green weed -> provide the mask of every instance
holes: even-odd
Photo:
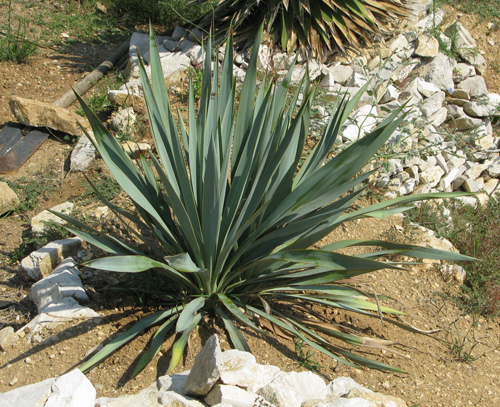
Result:
[[[6,181],[18,196],[21,201],[16,211],[25,212],[36,208],[39,201],[49,196],[56,191],[57,187],[54,179],[46,177],[55,175],[51,172],[49,173],[41,172],[37,174],[37,178],[29,180],[24,177],[20,178],[14,182],[10,181]]]
[[[316,362],[311,359],[317,352],[312,352],[308,349],[306,353],[304,349],[306,343],[298,338],[295,342],[295,350],[299,358],[297,363],[306,368],[310,370],[315,372],[319,372],[319,370],[325,368]]]
[[[27,59],[35,53],[37,49],[37,45],[33,42],[27,39],[28,29],[28,21],[23,18],[18,18],[16,31],[13,27],[15,23],[13,20],[12,11],[12,0],[9,0],[7,22],[7,30],[0,39],[0,61],[12,61],[16,63],[23,63],[27,61]]]
[[[121,192],[121,188],[114,178],[108,175],[104,174],[99,174],[96,178],[90,180],[83,183],[86,187],[85,191],[81,195],[78,199],[80,204],[87,204],[91,202],[96,202],[100,201],[98,196],[91,184],[98,190],[104,200],[109,201],[113,199]]]

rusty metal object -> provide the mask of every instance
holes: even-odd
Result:
[[[8,122],[0,134],[0,174],[6,174],[13,173],[18,170],[35,151],[42,145],[45,140],[49,137],[50,133],[47,129],[41,128],[31,131],[26,135],[23,134],[23,130],[26,126],[20,124]]]

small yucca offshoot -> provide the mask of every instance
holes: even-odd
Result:
[[[399,0],[270,0],[266,1],[254,0],[220,0],[217,5],[198,21],[195,26],[207,29],[215,26],[215,38],[224,38],[231,29],[237,46],[252,45],[259,26],[263,21],[273,41],[287,51],[296,51],[300,49],[318,59],[325,59],[336,50],[344,51],[347,47],[358,51],[361,46],[371,46],[373,41],[382,39],[382,35],[390,32],[388,22],[407,15],[407,10]],[[192,0],[189,4],[206,4],[212,0]]]
[[[116,238],[106,235],[64,215],[59,215],[70,223],[70,231],[107,252],[111,256],[86,262],[87,266],[102,270],[137,273],[152,269],[171,283],[170,304],[161,303],[162,310],[148,315],[108,344],[80,368],[85,373],[148,327],[159,325],[148,350],[143,354],[134,370],[134,376],[156,355],[169,332],[176,335],[169,372],[177,365],[185,348],[189,335],[205,315],[221,317],[234,347],[250,351],[239,326],[262,333],[268,327],[304,342],[313,348],[345,364],[395,371],[399,369],[360,356],[346,349],[345,345],[383,348],[392,343],[344,333],[333,321],[325,319],[310,308],[314,304],[352,311],[377,318],[379,314],[397,315],[402,313],[369,301],[372,295],[349,287],[346,282],[350,277],[386,268],[399,269],[402,264],[377,261],[387,254],[450,260],[466,260],[465,256],[417,246],[358,240],[336,242],[317,250],[308,249],[345,222],[369,216],[381,218],[410,208],[401,205],[424,199],[452,197],[457,194],[432,194],[399,198],[360,209],[351,207],[362,191],[360,185],[370,174],[356,175],[404,119],[397,110],[369,134],[333,158],[326,160],[342,126],[362,93],[350,101],[338,100],[322,138],[303,162],[313,94],[306,77],[292,96],[288,92],[293,66],[280,84],[265,80],[257,87],[257,52],[262,31],[259,31],[239,98],[239,109],[235,109],[237,93],[232,71],[233,50],[231,37],[228,42],[221,74],[211,71],[212,56],[209,50],[205,58],[201,97],[197,110],[190,82],[188,124],[179,113],[177,126],[170,105],[154,37],[151,32],[151,83],[141,62],[140,67],[149,121],[158,156],[142,157],[134,162],[85,104],[80,100],[94,131],[97,148],[112,173],[135,206],[134,213],[107,202],[108,206],[147,250],[143,252]],[[350,246],[382,247],[386,250],[358,256],[339,255],[338,250]],[[399,321],[385,320],[404,327]],[[209,40],[206,49],[213,49]]]

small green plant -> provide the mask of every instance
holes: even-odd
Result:
[[[399,369],[361,356],[346,347],[367,346],[388,347],[392,342],[348,334],[311,308],[317,304],[378,318],[380,313],[386,314],[385,321],[415,332],[413,328],[391,318],[403,313],[371,301],[375,295],[349,287],[348,278],[381,269],[401,269],[400,263],[379,261],[383,256],[397,253],[416,258],[429,257],[446,260],[472,260],[465,256],[417,246],[376,241],[355,240],[334,242],[316,250],[310,248],[344,223],[367,217],[381,218],[407,210],[410,203],[426,199],[455,197],[450,193],[405,196],[362,208],[355,205],[363,190],[363,182],[372,174],[359,172],[405,118],[399,109],[364,137],[330,158],[330,152],[344,123],[368,85],[350,101],[338,99],[324,133],[310,153],[303,159],[315,90],[309,87],[309,78],[305,76],[289,101],[288,96],[293,66],[280,84],[265,78],[257,88],[257,60],[262,29],[258,32],[236,110],[236,81],[233,75],[233,43],[228,39],[222,71],[211,69],[214,53],[208,40],[199,106],[195,105],[193,83],[190,79],[188,127],[180,114],[175,120],[169,100],[154,35],[150,30],[151,82],[141,61],[140,69],[151,131],[158,154],[133,160],[86,105],[80,100],[93,129],[98,150],[112,174],[134,204],[134,212],[104,201],[135,239],[137,244],[127,243],[62,214],[57,214],[69,222],[68,230],[111,255],[89,261],[85,265],[96,269],[126,273],[154,272],[170,285],[169,301],[158,304],[160,308],[114,339],[79,368],[86,373],[145,329],[160,324],[149,346],[131,373],[137,375],[159,351],[169,331],[176,334],[168,373],[180,362],[191,331],[206,317],[216,317],[222,321],[234,347],[246,351],[250,349],[239,325],[264,335],[270,325],[341,363],[390,371]],[[374,252],[360,256],[347,256],[336,251],[352,246],[374,247]]]
[[[7,19],[7,31],[0,39],[0,61],[12,61],[16,63],[23,63],[27,61],[27,59],[35,53],[37,49],[37,45],[28,39],[28,23],[26,19],[22,18],[18,18],[17,30],[13,27],[15,23],[12,17],[12,0],[9,0]]]
[[[320,365],[311,358],[317,353],[315,352],[311,352],[308,348],[306,353],[303,348],[306,346],[305,342],[297,339],[295,342],[295,350],[299,358],[298,363],[302,366],[310,370],[315,372],[319,372],[319,370],[325,368]]]
[[[102,173],[90,180],[84,181],[84,184],[86,187],[85,191],[77,198],[77,201],[82,204],[87,204],[93,201],[97,201],[104,200],[109,202],[117,196],[122,190],[120,186],[115,179],[110,176]]]
[[[20,201],[17,211],[24,212],[35,209],[40,199],[43,199],[49,196],[56,191],[57,187],[55,180],[57,179],[47,178],[55,175],[52,173],[48,173],[43,171],[38,174],[38,178],[29,180],[23,176],[15,181],[7,181],[9,187],[13,189],[19,197]]]
[[[467,363],[471,363],[485,355],[483,354],[475,355],[473,354],[475,347],[481,343],[475,339],[474,330],[477,326],[475,321],[464,334],[457,325],[456,321],[449,325],[451,329],[448,333],[446,341],[451,352],[457,361]]]

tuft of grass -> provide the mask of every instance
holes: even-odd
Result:
[[[37,50],[37,45],[28,39],[28,21],[24,18],[17,18],[17,29],[14,29],[15,22],[13,21],[12,10],[12,0],[9,0],[7,22],[7,30],[0,38],[0,61],[12,61],[16,63],[25,63]]]
[[[297,354],[299,359],[298,359],[297,363],[306,368],[314,372],[319,372],[320,369],[324,369],[324,366],[322,366],[318,363],[311,359],[317,352],[311,352],[308,348],[306,353],[304,349],[306,343],[298,338],[295,342],[295,350]]]
[[[87,204],[91,202],[100,202],[100,199],[94,188],[98,190],[103,200],[108,201],[108,202],[115,198],[122,190],[120,186],[113,177],[101,173],[95,178],[84,182],[86,189],[81,195],[78,199],[80,204]]]
[[[451,0],[434,0],[434,4],[438,6],[444,4],[448,4],[460,11],[471,14],[476,14],[480,17],[481,21],[488,20],[486,21],[491,21],[495,19],[500,19],[500,10],[499,6],[500,4],[499,0],[463,0],[459,2]]]
[[[486,207],[457,206],[449,205],[448,209],[450,213],[447,217],[451,222],[446,223],[436,210],[437,207],[426,204],[407,212],[409,220],[436,231],[439,235],[446,238],[463,254],[481,259],[480,261],[468,263],[462,265],[467,271],[467,282],[462,286],[463,294],[460,300],[463,308],[468,312],[489,316],[500,315],[500,309],[500,264],[500,253],[498,249],[498,243],[500,239],[500,198],[498,194],[491,197]]]
[[[111,15],[115,18],[126,23],[141,24],[147,24],[149,23],[162,25],[167,29],[176,25],[182,25],[199,18],[209,11],[217,2],[213,1],[208,4],[200,5],[190,5],[188,8],[186,0],[165,0],[161,1],[155,0],[107,0]]]

